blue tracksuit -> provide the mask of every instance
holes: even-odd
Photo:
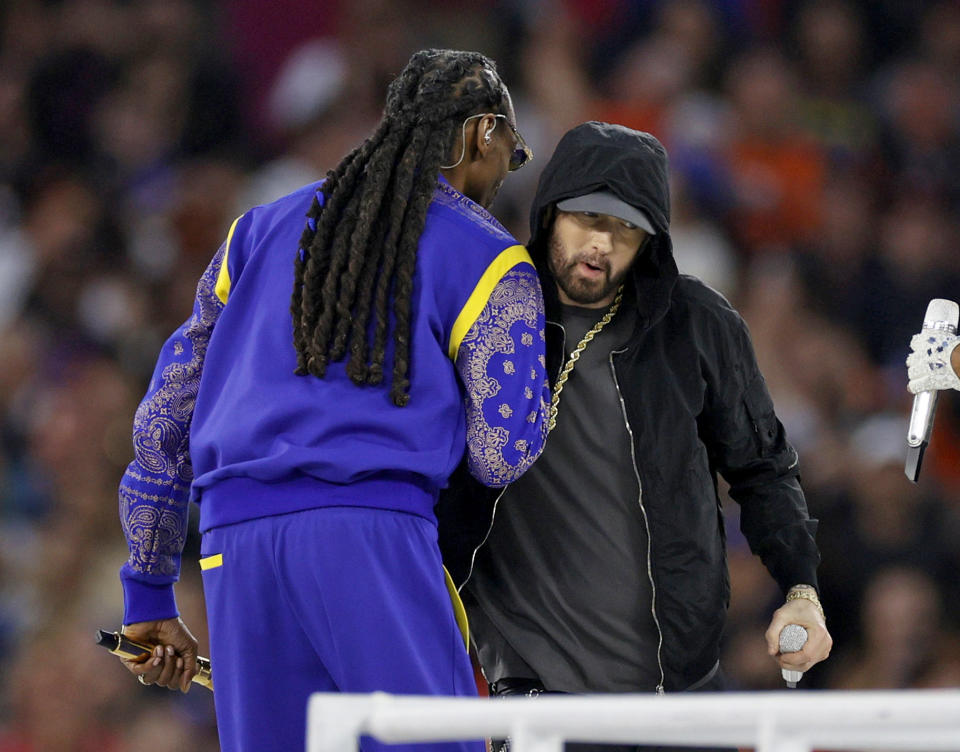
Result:
[[[412,300],[410,402],[404,409],[391,404],[387,386],[357,387],[346,376],[344,363],[331,364],[324,379],[297,375],[289,307],[295,255],[309,205],[321,186],[311,185],[239,217],[199,283],[193,316],[166,342],[134,424],[135,456],[120,485],[120,508],[131,556],[120,571],[125,593],[125,624],[177,615],[173,592],[186,530],[188,499],[200,504],[204,575],[221,742],[224,750],[302,749],[306,695],[317,690],[463,694],[475,693],[468,658],[458,635],[436,543],[435,498],[466,451],[472,473],[487,485],[501,486],[517,478],[538,456],[545,440],[548,393],[544,362],[544,316],[538,278],[525,250],[485,211],[440,178],[419,244]]]

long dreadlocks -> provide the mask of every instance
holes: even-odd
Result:
[[[376,131],[329,172],[322,188],[323,206],[314,198],[295,263],[295,282],[291,303],[298,374],[324,377],[328,363],[342,360],[349,348],[347,373],[356,385],[382,383],[388,328],[392,328],[394,350],[390,397],[398,407],[409,402],[410,313],[416,254],[441,163],[448,157],[466,116],[482,112],[502,112],[507,94],[492,61],[478,53],[443,50],[426,50],[416,53],[389,88],[384,114]],[[376,325],[370,326],[371,313]]]

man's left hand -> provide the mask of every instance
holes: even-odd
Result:
[[[833,642],[822,616],[814,603],[803,598],[787,602],[774,612],[771,622],[765,634],[769,654],[775,658],[782,669],[805,672],[817,663],[829,657]],[[779,633],[789,624],[796,624],[805,628],[809,636],[801,651],[790,653],[779,653]]]
[[[122,626],[122,633],[129,638],[144,645],[155,645],[153,652],[145,659],[138,661],[125,658],[120,658],[128,670],[135,675],[142,684],[148,685],[155,684],[172,690],[177,689],[184,693],[189,691],[191,679],[197,674],[197,640],[179,617],[130,624]]]

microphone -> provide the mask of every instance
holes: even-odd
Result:
[[[781,653],[790,653],[799,652],[806,643],[808,636],[807,630],[803,626],[795,624],[788,624],[781,631],[779,637],[779,649]],[[802,677],[804,672],[782,668],[781,670],[782,676],[788,688],[795,688]]]
[[[97,631],[96,643],[112,653],[121,657],[135,660],[148,656],[152,653],[153,647],[136,642],[117,632],[109,632],[101,629]],[[198,673],[193,676],[192,682],[197,683],[213,691],[213,683],[210,659],[198,656],[197,661]]]
[[[907,438],[907,451],[905,465],[905,475],[914,483],[918,481],[924,451],[930,440],[938,394],[936,389],[915,394],[910,417]],[[932,299],[928,305],[923,324],[923,329],[936,329],[955,334],[960,320],[960,306],[955,302],[944,299]]]

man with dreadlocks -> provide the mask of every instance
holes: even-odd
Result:
[[[465,617],[441,565],[433,504],[464,453],[474,476],[488,486],[503,486],[523,474],[544,447],[549,390],[544,365],[544,314],[540,284],[527,252],[486,212],[507,172],[522,166],[531,155],[516,129],[512,101],[491,60],[475,53],[429,49],[416,53],[390,87],[380,127],[321,181],[238,217],[199,283],[193,316],[167,341],[134,424],[135,456],[120,485],[120,512],[131,555],[120,572],[125,594],[124,633],[157,647],[147,661],[126,663],[141,682],[186,690],[196,670],[196,641],[179,618],[173,592],[186,532],[188,499],[199,503],[203,573],[220,738],[224,751],[303,749],[307,696],[316,691],[468,695],[477,692],[464,643]],[[478,741],[448,749],[481,749]]]

